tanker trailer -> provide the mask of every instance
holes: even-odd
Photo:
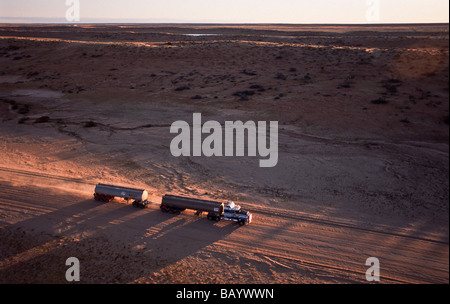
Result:
[[[175,196],[167,194],[163,196],[160,208],[163,212],[167,212],[179,214],[187,209],[196,211],[196,215],[200,215],[204,212],[208,212],[207,217],[210,220],[218,221],[223,220],[227,220],[237,222],[241,225],[248,224],[252,221],[252,214],[247,211],[241,210],[239,206],[231,202],[229,202],[227,206],[220,202]]]
[[[187,209],[195,210],[199,216],[202,212],[206,212],[217,215],[221,215],[224,211],[224,207],[223,203],[212,201],[189,198],[171,195],[163,195],[161,206],[160,207],[162,211],[167,212],[176,213],[178,214],[182,212]]]
[[[98,183],[95,188],[94,199],[98,201],[109,202],[116,197],[120,197],[128,201],[128,200],[133,199],[133,206],[143,208],[147,203],[148,194],[147,190],[125,187]]]

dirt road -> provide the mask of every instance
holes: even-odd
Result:
[[[188,211],[178,216],[160,213],[157,200],[146,209],[136,209],[122,201],[116,200],[108,204],[100,204],[92,199],[93,184],[76,179],[20,170],[0,168],[0,180],[1,232],[2,246],[0,268],[2,283],[23,282],[65,282],[66,258],[73,256],[80,258],[82,281],[87,283],[114,282],[126,283],[134,282],[228,283],[237,281],[243,283],[364,283],[366,270],[365,260],[370,257],[377,257],[380,262],[381,281],[385,283],[448,283],[448,240],[433,234],[425,235],[395,227],[373,227],[343,219],[319,216],[299,212],[254,206],[248,206],[254,212],[254,221],[250,226],[239,227],[228,222],[213,223]],[[63,185],[69,189],[74,189],[70,193],[57,187]]]

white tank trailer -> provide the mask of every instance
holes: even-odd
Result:
[[[109,202],[116,197],[122,198],[126,200],[133,200],[133,206],[140,207],[139,203],[147,202],[148,194],[147,190],[111,185],[98,183],[95,188],[94,199],[98,201],[105,202]]]

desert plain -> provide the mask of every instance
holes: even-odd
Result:
[[[375,256],[380,262],[380,283],[449,283],[449,24],[393,25],[306,25],[129,24],[23,25],[3,24],[0,30],[0,283],[66,283],[66,258],[79,258],[81,283],[242,283],[247,284],[366,283],[367,259]],[[201,113],[203,121],[278,121],[278,164],[272,168],[260,168],[258,157],[174,157],[170,151],[172,123],[179,120],[192,122],[193,113]],[[176,216],[159,211],[160,198],[166,193],[222,201],[234,201],[253,213],[253,223],[242,227],[226,221],[212,222],[189,211]],[[120,198],[106,204],[93,200],[94,186],[100,182],[147,189],[151,204],[140,210]]]

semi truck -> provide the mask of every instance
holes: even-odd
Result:
[[[179,214],[187,209],[195,211],[195,214],[200,216],[203,213],[207,213],[207,218],[212,221],[217,221],[224,220],[236,222],[240,225],[250,224],[252,220],[252,215],[249,211],[244,210],[233,202],[224,203],[215,201],[184,197],[167,194],[162,197],[160,208],[163,212]],[[148,200],[148,193],[145,189],[140,189],[100,183],[95,186],[94,199],[103,202],[109,202],[116,197],[122,198],[128,201],[133,200],[132,205],[137,208],[144,208],[151,203]]]
[[[241,207],[233,202],[228,202],[226,205],[222,202],[190,198],[166,194],[162,197],[162,201],[160,207],[163,212],[169,212],[178,214],[188,209],[196,211],[195,215],[200,215],[206,211],[208,220],[216,221],[225,220],[237,222],[240,226],[250,224],[252,220],[252,214],[245,210],[241,209]]]

